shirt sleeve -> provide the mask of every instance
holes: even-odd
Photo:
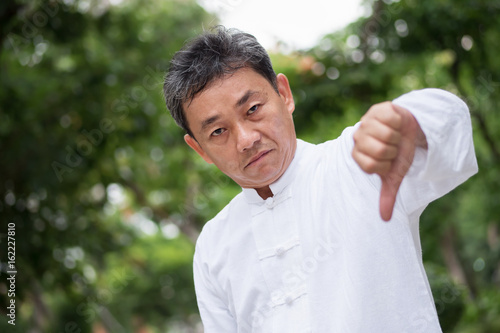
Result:
[[[401,202],[408,215],[416,211],[423,208],[432,201],[444,195],[476,173],[478,169],[473,143],[471,122],[469,110],[466,104],[456,96],[446,91],[438,89],[424,89],[411,92],[395,99],[393,103],[410,111],[419,124],[426,137],[428,149],[417,148],[412,166],[403,181],[400,190]]]
[[[209,274],[208,266],[204,262],[202,258],[204,254],[199,246],[200,240],[199,238],[194,257],[193,264],[194,282],[198,306],[205,333],[233,333],[237,331],[236,323],[226,304],[220,296],[220,294],[212,283]]]

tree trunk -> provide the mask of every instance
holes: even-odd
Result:
[[[470,273],[467,272],[459,255],[457,249],[457,234],[455,226],[452,225],[446,229],[441,238],[440,247],[446,266],[453,280],[458,284],[466,286],[469,291],[469,296],[473,299],[476,297],[477,293],[473,278]]]

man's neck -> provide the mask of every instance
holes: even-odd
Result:
[[[257,192],[261,198],[265,200],[266,199],[270,197],[273,197],[273,194],[269,186],[267,186],[260,188],[256,189]]]

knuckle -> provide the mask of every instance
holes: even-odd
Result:
[[[393,141],[395,138],[395,131],[388,129],[381,134],[381,139],[385,141],[386,142],[393,142]]]
[[[402,123],[402,116],[400,114],[396,113],[395,112],[395,117],[394,117],[396,124],[398,124],[399,127]]]
[[[379,104],[375,104],[371,106],[362,118],[365,121],[369,120],[369,119],[374,117],[374,115],[375,115],[379,112],[380,106]]]
[[[378,165],[377,161],[376,161],[372,159],[368,159],[364,164],[364,170],[369,173],[373,173],[377,172]]]
[[[391,142],[398,143],[401,141],[401,133],[397,131],[391,131],[389,135],[390,135],[390,138]]]
[[[397,147],[394,147],[392,145],[389,149],[388,153],[388,157],[392,159],[395,159],[397,157],[398,153],[399,152]]]
[[[396,148],[388,144],[384,143],[381,143],[374,147],[373,152],[374,156],[375,156],[379,158],[390,158],[394,157]]]
[[[355,133],[357,133],[359,137],[359,135],[365,133],[370,126],[369,123],[370,123],[370,119],[369,118],[365,118],[360,124],[359,128],[358,129]]]
[[[359,136],[360,136],[359,132],[359,128],[353,135],[353,139],[356,144],[359,140]]]
[[[356,148],[354,148],[351,153],[352,158],[353,158],[357,163],[358,161],[357,155]]]
[[[384,157],[387,153],[387,146],[384,144],[379,144],[381,145],[377,145],[374,149],[374,152],[375,156],[379,157]]]

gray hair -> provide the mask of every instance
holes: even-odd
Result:
[[[166,105],[177,125],[184,129],[190,136],[194,138],[184,113],[183,105],[192,101],[194,97],[205,89],[214,81],[245,67],[253,69],[268,81],[278,93],[276,74],[273,69],[269,56],[265,50],[258,42],[254,36],[235,29],[227,29],[222,26],[217,26],[211,31],[205,32],[188,43],[174,55],[170,63],[170,67],[165,79],[163,88]]]

